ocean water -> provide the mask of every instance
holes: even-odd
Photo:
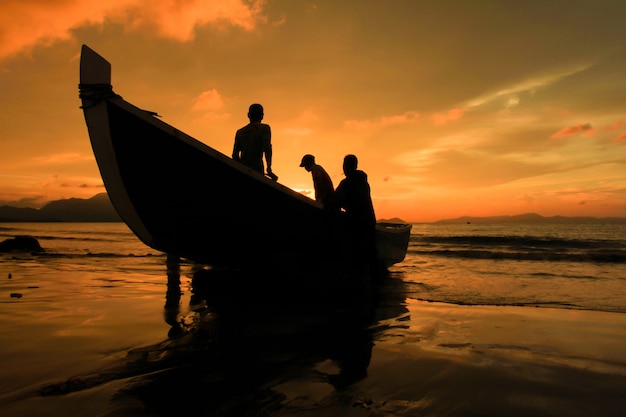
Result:
[[[504,305],[548,307],[619,312],[626,313],[626,223],[581,223],[577,224],[549,223],[465,224],[453,223],[414,224],[406,260],[394,268],[403,274],[403,280],[410,284],[412,294],[416,299],[466,305]]]
[[[316,290],[315,282],[296,293],[264,290],[267,276],[241,278],[183,260],[178,262],[143,245],[123,223],[0,223],[0,241],[22,234],[36,237],[46,252],[38,255],[19,253],[0,254],[0,410],[0,414],[15,416],[166,416],[183,414],[233,416],[308,416],[327,415],[374,416],[507,415],[586,416],[590,415],[619,416],[626,405],[623,389],[626,383],[626,224],[470,224],[414,223],[405,261],[390,268],[389,277],[374,292],[344,292],[345,288]],[[305,265],[287,278],[293,282],[310,278]]]
[[[471,305],[547,306],[561,308],[621,312],[626,312],[626,223],[588,223],[574,224],[552,223],[469,224],[451,223],[415,223],[412,229],[408,252],[405,261],[390,268],[393,275],[401,275],[411,294],[419,300]],[[76,269],[149,273],[157,277],[165,277],[165,256],[141,243],[123,223],[0,223],[0,241],[19,235],[30,235],[36,237],[46,252],[39,256],[22,256],[22,265],[45,271],[59,271]],[[3,255],[5,263],[8,259],[20,260],[13,255]]]

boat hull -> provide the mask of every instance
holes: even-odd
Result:
[[[378,222],[376,225],[376,244],[378,259],[383,268],[387,268],[397,263],[401,262],[405,259],[410,239],[410,232],[413,225],[406,223],[400,223]]]
[[[203,151],[203,145],[180,140],[180,135],[138,115],[113,100],[108,100],[98,105],[106,108],[110,144],[106,145],[114,157],[101,158],[98,146],[94,144],[94,152],[113,204],[118,210],[122,218],[146,244],[157,250],[205,263],[221,266],[236,266],[272,263],[282,260],[302,261],[320,259],[320,249],[328,244],[330,221],[319,206],[297,197],[261,175],[233,165],[239,163]],[[122,182],[124,193],[114,192],[109,184]]]
[[[159,251],[197,262],[222,267],[257,268],[275,268],[286,264],[302,266],[340,262],[354,244],[344,231],[342,215],[330,214],[317,202],[268,178],[163,122],[153,113],[138,108],[113,93],[110,81],[110,63],[84,45],[81,57],[81,96],[84,114],[93,150],[107,193],[122,219],[143,243]],[[385,258],[384,265],[389,267],[398,254]]]

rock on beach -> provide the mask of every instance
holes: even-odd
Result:
[[[17,236],[14,238],[6,239],[0,243],[0,252],[29,252],[33,253],[46,252],[40,245],[37,239],[31,236]]]

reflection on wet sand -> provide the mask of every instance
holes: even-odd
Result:
[[[180,315],[180,268],[171,258],[168,264],[168,287],[165,308],[165,320],[171,327],[168,333],[171,343],[158,361],[162,364],[160,371],[138,377],[124,389],[125,393],[140,400],[144,407],[165,414],[199,410],[204,415],[263,415],[280,408],[288,398],[288,387],[296,381],[300,387],[307,384],[312,393],[339,391],[366,377],[375,337],[372,325],[389,314],[405,314],[399,280],[388,278],[383,286],[370,286],[366,279],[356,276],[329,279],[300,272],[289,276],[273,277],[271,285],[264,279],[233,271],[198,268],[193,274],[189,313]],[[386,288],[385,298],[381,298],[381,288]]]
[[[166,263],[167,282],[166,301],[164,308],[164,319],[167,324],[171,326],[167,336],[171,338],[182,335],[185,331],[178,320],[178,316],[180,313],[180,308],[181,296],[182,296],[180,275],[181,275],[179,258],[175,256],[167,256]]]

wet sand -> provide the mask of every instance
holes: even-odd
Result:
[[[80,271],[65,275],[65,292],[47,289],[42,277],[27,277],[13,287],[39,286],[25,291],[22,299],[3,304],[1,343],[0,414],[7,416],[172,416],[176,415],[223,416],[622,416],[626,406],[626,314],[531,307],[465,306],[418,301],[408,285],[393,275],[375,290],[347,291],[339,286],[326,291],[310,291],[287,297],[277,291],[263,291],[259,281],[238,281],[224,288],[215,277],[196,282],[174,270],[170,272],[168,288],[164,278],[122,274],[101,286],[75,286],[73,273],[89,283],[91,272]],[[16,288],[2,287],[3,294]]]

